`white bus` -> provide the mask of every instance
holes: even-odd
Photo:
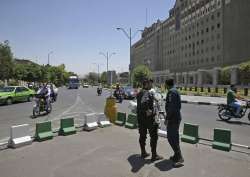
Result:
[[[68,89],[78,89],[80,85],[80,82],[78,77],[76,76],[70,76],[69,78]]]

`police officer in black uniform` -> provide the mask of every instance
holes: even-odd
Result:
[[[146,145],[147,131],[149,131],[150,137],[150,141],[152,156],[151,161],[154,162],[154,161],[162,159],[162,157],[158,155],[156,151],[157,147],[158,133],[158,125],[155,120],[154,101],[154,96],[152,92],[149,91],[152,87],[152,80],[145,79],[143,82],[143,89],[138,93],[137,98],[137,114],[138,118],[139,134],[140,134],[139,141],[140,146],[141,150],[141,157],[144,158],[148,157],[150,155],[146,152],[145,145]]]
[[[180,95],[176,88],[174,86],[174,80],[172,79],[168,79],[170,80],[166,80],[166,86],[168,90],[168,92],[166,98],[166,103],[165,107],[166,111],[166,119],[165,123],[167,127],[167,133],[168,141],[174,152],[174,156],[170,157],[170,158],[174,163],[174,165],[178,165],[184,162],[184,160],[182,156],[180,148],[179,135],[179,129],[181,121],[181,111],[180,113],[181,107],[181,100]]]

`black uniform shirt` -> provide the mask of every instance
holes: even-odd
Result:
[[[165,107],[166,113],[167,114],[166,119],[170,122],[177,122],[181,120],[181,112],[180,114],[181,106],[181,100],[180,95],[176,88],[174,87],[168,91],[166,98],[166,103]]]
[[[154,112],[154,96],[153,94],[148,91],[150,90],[142,90],[138,93],[137,98],[137,111],[138,119],[145,117],[147,117],[147,111],[151,111],[153,116]]]

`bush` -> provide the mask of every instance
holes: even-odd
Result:
[[[248,85],[250,82],[250,62],[246,62],[241,64],[240,63],[239,70],[239,76],[241,83],[241,84]]]
[[[230,84],[231,76],[231,71],[230,67],[226,67],[222,69],[220,73],[219,79],[219,83],[223,85],[229,85]]]

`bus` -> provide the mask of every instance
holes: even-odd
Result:
[[[69,78],[68,89],[78,89],[80,85],[80,82],[78,77],[76,76],[70,76]]]

